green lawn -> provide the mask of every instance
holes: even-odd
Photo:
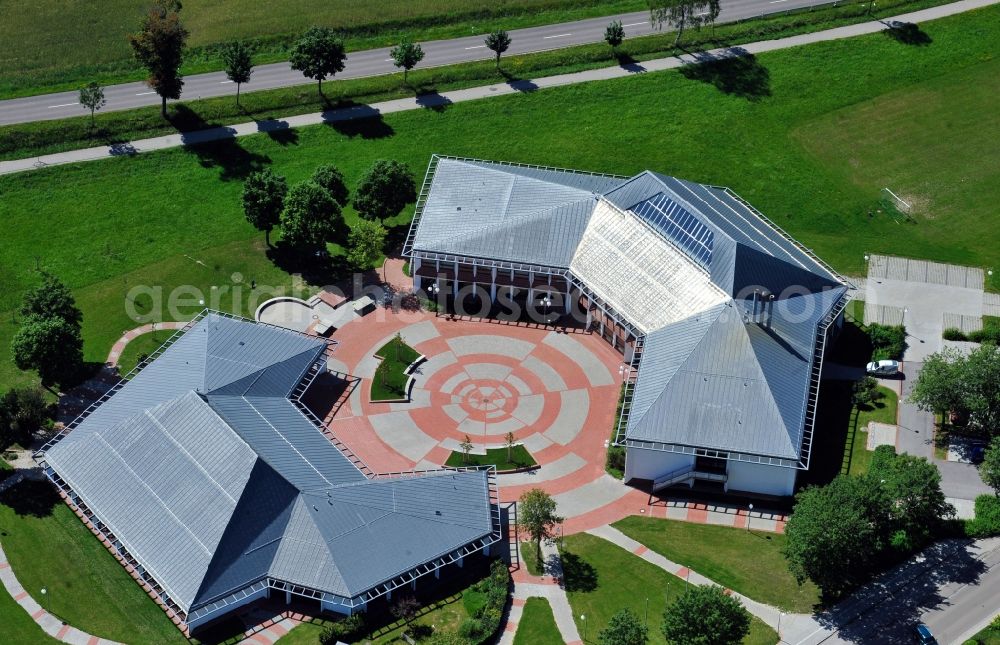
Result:
[[[541,576],[544,572],[537,556],[534,542],[530,541],[522,541],[519,546],[519,551],[521,559],[521,563],[532,575]]]
[[[3,641],[12,645],[32,645],[37,643],[54,644],[60,642],[46,634],[32,619],[27,612],[18,605],[6,590],[0,587],[0,620],[3,624]]]
[[[964,645],[1000,645],[1000,615],[993,620],[992,624],[983,629],[970,639],[965,641]]]
[[[683,592],[686,583],[674,576],[609,542],[598,537],[583,533],[565,537],[561,552],[567,593],[578,629],[585,642],[596,642],[598,632],[605,627],[612,615],[623,608],[629,608],[641,617],[646,616],[649,628],[649,645],[664,645],[665,641],[659,626],[665,605]],[[751,633],[743,642],[764,645],[772,645],[778,641],[777,633],[753,617]]]
[[[545,598],[537,597],[529,597],[525,603],[514,640],[514,645],[562,645],[563,641],[558,630],[551,607]]]
[[[375,352],[375,356],[382,359],[377,368],[371,384],[371,401],[377,401],[401,399],[406,397],[405,385],[410,376],[403,371],[421,355],[401,340],[394,338]]]
[[[376,157],[404,160],[419,176],[433,152],[536,163],[626,174],[648,169],[731,187],[841,271],[858,273],[864,270],[863,251],[893,253],[986,266],[1000,266],[1000,245],[990,243],[997,218],[979,208],[930,217],[917,214],[915,225],[866,216],[879,197],[877,189],[862,186],[844,173],[838,160],[824,158],[803,130],[831,113],[865,103],[887,93],[908,91],[915,103],[928,91],[957,112],[967,109],[950,91],[949,78],[957,76],[987,92],[998,90],[997,58],[981,44],[1000,40],[1000,8],[992,7],[921,26],[934,42],[926,47],[907,46],[880,34],[768,54],[708,73],[665,72],[455,105],[441,111],[402,113],[348,126],[315,126],[276,140],[264,135],[229,143],[42,170],[0,178],[0,218],[5,224],[5,242],[0,248],[0,347],[8,346],[19,296],[32,284],[35,263],[66,279],[83,307],[87,359],[102,362],[121,331],[137,326],[124,307],[124,295],[135,285],[194,285],[210,296],[209,286],[234,287],[230,274],[239,271],[247,282],[292,289],[293,281],[281,264],[271,261],[261,235],[242,219],[239,179],[252,167],[270,166],[293,182],[307,178],[318,164],[335,160],[351,186]],[[956,160],[976,141],[1000,137],[989,114],[984,114],[978,130],[948,129],[949,120],[925,125],[952,143]],[[249,288],[234,297],[226,291],[221,308],[251,314]],[[1000,186],[999,147],[977,161],[976,173],[994,173]],[[0,385],[30,381],[5,359],[0,366]],[[413,208],[387,223],[401,236]],[[326,284],[332,275],[306,273],[305,285]],[[937,154],[941,167],[962,171],[947,155]],[[981,203],[995,202],[987,186]],[[907,143],[894,139],[901,151],[912,152]],[[914,177],[930,169],[917,163]],[[346,209],[348,223],[355,221],[354,210]]]
[[[847,466],[847,474],[858,476],[866,473],[870,464],[872,452],[868,451],[866,447],[868,433],[863,431],[871,421],[891,424],[895,424],[897,420],[898,397],[894,391],[883,386],[878,387],[879,398],[871,405],[861,408],[855,407],[851,414],[846,446],[844,462]]]
[[[48,484],[25,482],[0,495],[0,525],[5,553],[20,582],[42,606],[52,613],[76,627],[95,635],[128,643],[184,643],[188,642],[166,616],[59,498]],[[32,630],[19,619],[26,614],[3,592],[0,607],[4,629],[16,629],[30,636]],[[8,642],[38,642],[28,640]]]
[[[119,373],[123,376],[129,373],[137,364],[140,358],[149,356],[176,332],[176,330],[156,330],[136,337],[127,344],[118,361]]]
[[[819,601],[819,590],[812,584],[798,585],[791,573],[781,552],[786,540],[784,535],[645,517],[630,516],[614,524],[616,528],[670,560],[683,565],[719,583],[758,601],[798,613],[809,613]]]
[[[507,447],[488,448],[485,455],[471,453],[466,456],[462,451],[452,451],[444,465],[453,467],[470,466],[480,466],[495,465],[498,471],[506,471],[533,466],[537,463],[528,451],[523,445],[513,445],[509,460]]]

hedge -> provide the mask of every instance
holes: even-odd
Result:
[[[1000,498],[993,494],[984,494],[977,497],[975,501],[975,518],[965,522],[965,529],[967,536],[975,538],[982,538],[1000,535]]]

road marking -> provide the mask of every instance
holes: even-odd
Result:
[[[72,106],[80,104],[76,102],[73,103],[62,104],[58,105],[48,106],[47,105],[48,109],[65,107]]]
[[[627,27],[638,26],[647,24],[644,20],[643,22],[633,23],[623,25],[623,27]]]
[[[223,80],[225,81],[221,81],[220,84],[227,84],[232,83],[235,81],[229,80]]]
[[[465,47],[465,50],[469,50],[481,48],[485,48],[486,46],[484,43],[483,45],[479,45],[470,47]]]
[[[141,96],[155,94],[155,91],[148,91],[150,92],[137,93],[136,96]]]
[[[788,1],[786,0],[770,0],[769,4],[774,4]]]
[[[543,37],[543,39],[550,39],[564,37],[573,35],[570,33],[565,33],[567,34],[563,34],[548,36]]]
[[[395,59],[391,58],[389,59],[385,59],[385,62],[395,62]]]

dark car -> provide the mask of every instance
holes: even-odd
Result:
[[[917,624],[914,630],[917,642],[923,645],[937,645],[938,642],[932,634],[929,628],[923,624]]]

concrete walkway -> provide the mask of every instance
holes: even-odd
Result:
[[[563,642],[569,645],[583,645],[562,581],[562,569],[558,548],[554,542],[547,541],[542,544],[542,551],[544,562],[544,576],[540,577],[531,576],[523,568],[515,572],[512,606],[499,641],[499,645],[512,645],[525,600],[530,597],[541,597],[546,599],[550,605]]]
[[[450,104],[594,81],[628,77],[638,73],[660,71],[713,59],[734,57],[746,54],[757,54],[814,43],[836,40],[883,31],[890,22],[919,23],[995,4],[1000,0],[961,0],[956,2],[896,16],[880,21],[873,21],[779,39],[749,43],[736,47],[719,49],[619,66],[603,68],[530,80],[522,80],[407,98],[289,117],[284,120],[251,122],[181,134],[173,134],[124,143],[77,150],[17,160],[0,162],[0,174],[16,173],[56,165],[125,156],[188,145],[192,145],[319,124],[346,121],[426,108],[439,108]]]
[[[62,642],[77,645],[119,645],[114,641],[106,640],[89,634],[67,624],[41,607],[22,586],[15,575],[1,547],[0,548],[0,578],[6,590],[12,597],[31,617],[46,634]]]
[[[109,354],[106,362],[109,367],[116,366],[121,355],[128,343],[132,340],[141,335],[155,331],[164,330],[177,330],[189,323],[185,322],[177,322],[169,321],[165,322],[153,323],[141,326],[126,332],[115,342]]]

